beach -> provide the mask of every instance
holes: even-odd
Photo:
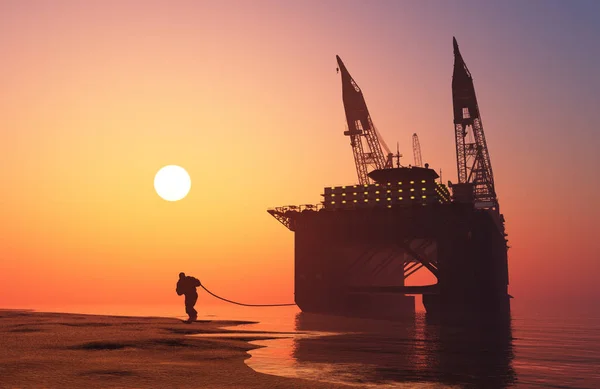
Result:
[[[348,388],[349,386],[262,374],[254,371],[243,362],[249,357],[248,351],[258,347],[249,343],[253,340],[268,338],[270,333],[258,331],[248,332],[247,336],[239,336],[239,331],[222,328],[249,323],[241,321],[204,320],[189,324],[175,318],[89,315],[85,314],[50,313],[21,310],[0,310],[0,388],[263,388]],[[192,335],[217,333],[223,336],[205,338]]]

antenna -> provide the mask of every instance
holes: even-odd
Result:
[[[399,142],[397,142],[397,152],[395,157],[397,162],[397,167],[400,168],[401,166],[400,161],[401,156],[402,158],[402,154],[400,154],[399,149]]]

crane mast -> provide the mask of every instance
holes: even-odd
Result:
[[[348,71],[339,56],[336,56],[339,70],[341,74],[343,100],[347,124],[347,130],[344,135],[349,136],[357,172],[358,178],[360,184],[370,184],[370,179],[367,174],[372,170],[381,169],[392,167],[392,163],[391,154],[388,148],[380,137],[373,123],[369,113],[361,90]],[[383,148],[386,152],[385,156]]]
[[[413,142],[413,144],[414,166],[419,167],[423,167],[421,152],[421,149],[418,137],[416,133],[414,133],[412,138]]]
[[[471,184],[473,188],[473,197],[475,205],[481,208],[497,208],[498,204],[495,189],[492,168],[474,88],[472,77],[460,53],[456,39],[453,37],[454,55],[454,66],[452,84],[452,91],[456,147],[458,178],[459,184]]]

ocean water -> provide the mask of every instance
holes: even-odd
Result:
[[[357,319],[302,313],[297,307],[254,308],[226,305],[198,306],[201,320],[245,320],[259,323],[227,328],[236,331],[264,331],[276,333],[273,339],[263,339],[252,342],[263,347],[251,351],[251,357],[245,361],[254,370],[267,374],[346,384],[364,388],[577,388],[600,389],[600,316],[591,314],[572,315],[544,314],[515,309],[509,319],[482,322],[444,323],[429,319],[422,311],[413,317],[396,321]],[[36,307],[42,311],[127,315],[184,317],[182,307],[176,306],[88,306],[84,307]]]

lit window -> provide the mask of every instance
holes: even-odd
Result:
[[[376,183],[375,186],[379,186],[379,183]]]
[[[364,192],[364,195],[368,195],[368,192]]]
[[[422,198],[425,199],[426,197],[426,195],[423,195]]]
[[[409,198],[413,199],[416,197],[412,196]]]
[[[343,189],[344,189],[347,187],[345,186],[340,187]],[[423,182],[425,182],[424,180]]]
[[[368,202],[368,199],[365,199],[364,202]]]
[[[332,197],[335,197],[335,194],[331,194]]]
[[[347,202],[344,200],[341,202],[344,204]]]
[[[357,192],[354,192],[353,195],[356,196],[357,194]]]
[[[428,189],[424,187],[423,186],[422,191],[426,191]]]
[[[410,184],[414,184],[414,181],[410,181]]]
[[[389,205],[386,207],[390,208],[393,206]]]
[[[423,180],[420,182],[424,183],[427,181],[425,180]]]
[[[374,193],[378,194],[381,192],[377,191]]]
[[[401,189],[399,189],[398,192],[401,193],[404,191]]]
[[[398,185],[402,185],[402,182],[398,182]]]
[[[331,204],[335,204],[335,201],[331,201]]]
[[[391,198],[388,197],[387,200],[390,201],[391,201]]]
[[[377,202],[381,200],[379,199],[378,197],[376,200]]]
[[[391,193],[391,190],[387,190],[387,193]]]
[[[346,196],[346,193],[343,193],[342,196]]]
[[[411,188],[410,191],[413,192],[414,192],[414,188]]]
[[[402,200],[403,200],[403,197],[400,197],[397,199]]]
[[[364,187],[368,187],[368,184],[364,184]]]
[[[354,185],[353,188],[357,188],[357,185]]]
[[[387,184],[388,186],[392,184],[390,183],[389,181]]]
[[[464,119],[470,118],[470,113],[468,107],[464,107],[462,110],[463,118]]]
[[[355,200],[353,200],[354,203],[358,203],[357,202],[356,198]]]

